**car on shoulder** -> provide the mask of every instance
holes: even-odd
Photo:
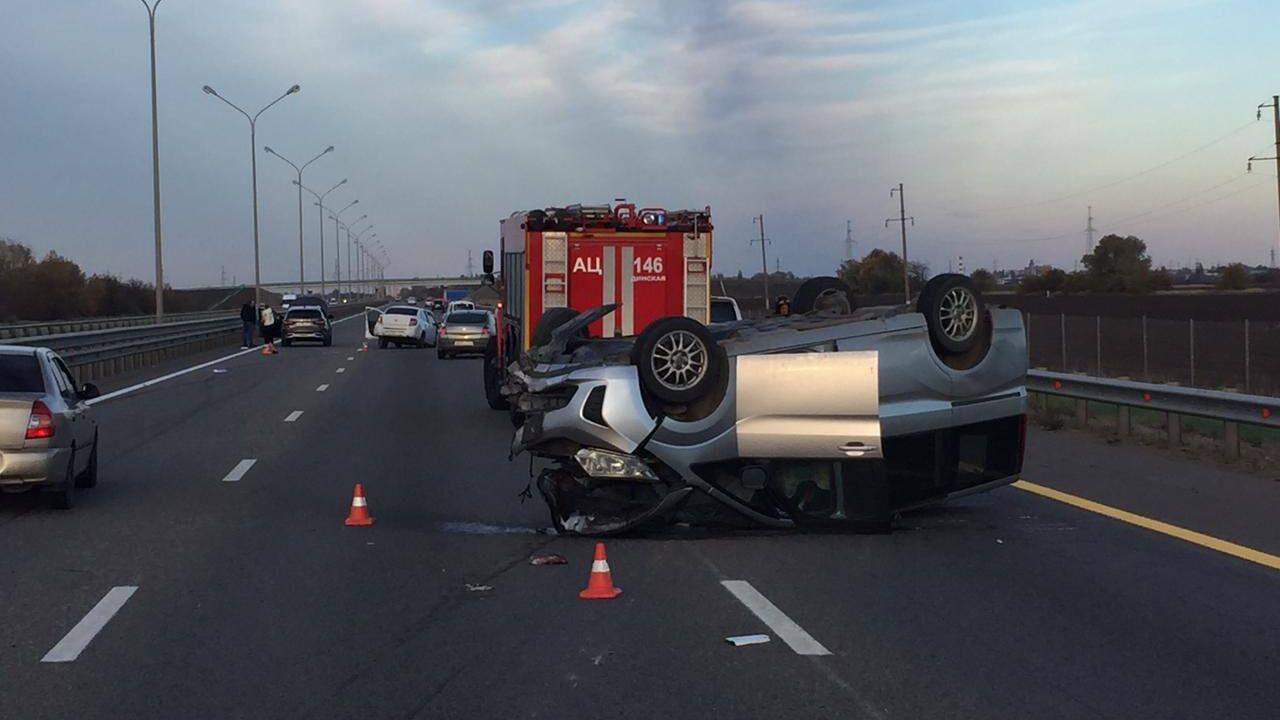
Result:
[[[477,309],[465,309],[447,313],[440,325],[437,346],[437,356],[442,359],[464,354],[484,354],[496,331],[496,321],[494,315],[488,311]]]
[[[661,521],[885,532],[898,512],[1007,484],[1020,473],[1025,441],[1027,349],[1021,313],[1013,309],[988,307],[969,277],[947,273],[931,279],[911,306],[854,308],[850,291],[836,278],[813,278],[801,286],[792,302],[793,316],[705,325],[691,318],[671,316],[655,320],[632,338],[587,337],[586,329],[618,307],[608,304],[576,314],[559,307],[545,314],[534,329],[535,345],[511,365],[500,391],[518,424],[511,449],[546,461],[535,482],[559,531],[607,536]]]
[[[88,401],[99,396],[98,387],[87,383],[76,387],[72,374],[62,358],[48,348],[0,344],[0,490],[9,493],[36,489],[50,494],[55,508],[66,509],[73,506],[77,489],[95,487],[98,477],[98,426]]]
[[[378,338],[379,347],[385,349],[391,344],[398,346],[411,345],[418,348],[433,347],[437,344],[437,324],[433,313],[423,307],[407,305],[392,305],[382,310],[378,315],[372,329],[372,334]]]
[[[319,342],[325,346],[332,346],[332,325],[328,313],[321,306],[294,305],[285,312],[281,328],[281,341],[287,347],[296,342],[304,341]]]
[[[476,308],[475,304],[471,301],[467,300],[457,300],[449,303],[446,310],[446,314],[463,311],[475,310]]]

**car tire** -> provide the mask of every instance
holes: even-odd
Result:
[[[827,310],[833,305],[839,307],[843,311],[842,303],[837,299],[832,303],[832,297],[842,293],[848,304],[847,309],[850,313],[854,307],[854,303],[851,291],[847,284],[838,278],[827,276],[821,276],[808,279],[800,285],[790,303],[792,314],[806,314],[812,312],[816,309]],[[842,312],[838,314],[847,314],[847,312]]]
[[[985,304],[980,293],[970,278],[964,275],[949,273],[936,276],[927,283],[917,300],[917,310],[925,317],[931,341],[940,354],[953,355],[963,355],[972,351],[981,343],[989,341],[989,334],[985,330],[988,320]]]
[[[51,495],[51,503],[53,508],[61,510],[71,509],[75,503],[75,448],[73,447],[71,452],[62,486]]]
[[[533,347],[544,345],[551,340],[552,333],[562,325],[576,317],[579,313],[571,308],[555,307],[544,312],[535,325],[532,336],[531,343]]]
[[[290,347],[292,344],[292,340],[287,338],[282,340],[282,344],[286,347]]]
[[[76,487],[81,488],[92,488],[97,485],[98,473],[98,434],[95,433],[93,445],[88,464],[84,472],[75,481]]]
[[[490,408],[494,410],[508,410],[510,406],[509,401],[501,394],[500,383],[501,373],[497,362],[499,362],[496,343],[490,342],[487,347],[484,354],[483,379],[486,400]]]
[[[426,338],[425,333],[417,337],[416,346],[419,349],[423,349],[427,347]]]
[[[327,347],[332,346],[332,335],[325,337],[323,341],[323,346]]]
[[[722,351],[704,325],[690,318],[678,316],[667,316],[654,321],[638,336],[632,350],[632,362],[636,366],[642,388],[652,396],[663,403],[683,405],[696,401],[710,394],[720,383],[721,374],[726,370],[727,361]]]
[[[378,344],[379,342],[379,349],[387,349],[389,343],[387,339],[379,339]]]

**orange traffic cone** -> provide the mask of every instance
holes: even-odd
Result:
[[[347,526],[368,526],[374,524],[374,518],[369,515],[367,504],[361,483],[357,483],[355,486],[350,512],[344,523]]]
[[[362,345],[358,352],[368,352],[368,344],[367,340],[366,340],[362,342]]]
[[[604,543],[598,542],[595,547],[594,560],[592,564],[588,585],[584,590],[580,591],[579,597],[585,599],[610,599],[615,598],[622,593],[621,589],[613,585],[610,568],[607,561]]]

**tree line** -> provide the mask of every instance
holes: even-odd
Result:
[[[149,314],[154,312],[154,285],[134,279],[122,280],[112,275],[96,274],[87,276],[75,262],[53,251],[38,260],[29,247],[19,242],[0,238],[0,322],[65,320],[78,318]],[[167,311],[180,312],[192,310],[184,306],[183,298],[166,287],[165,302]]]

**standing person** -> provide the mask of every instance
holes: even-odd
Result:
[[[274,345],[275,335],[278,325],[274,311],[268,304],[263,304],[260,315],[260,329],[264,342],[263,354],[275,354],[279,352]]]
[[[240,312],[240,318],[242,321],[242,345],[241,349],[248,349],[254,345],[254,329],[257,322],[257,314],[253,302],[247,301],[242,306]]]

